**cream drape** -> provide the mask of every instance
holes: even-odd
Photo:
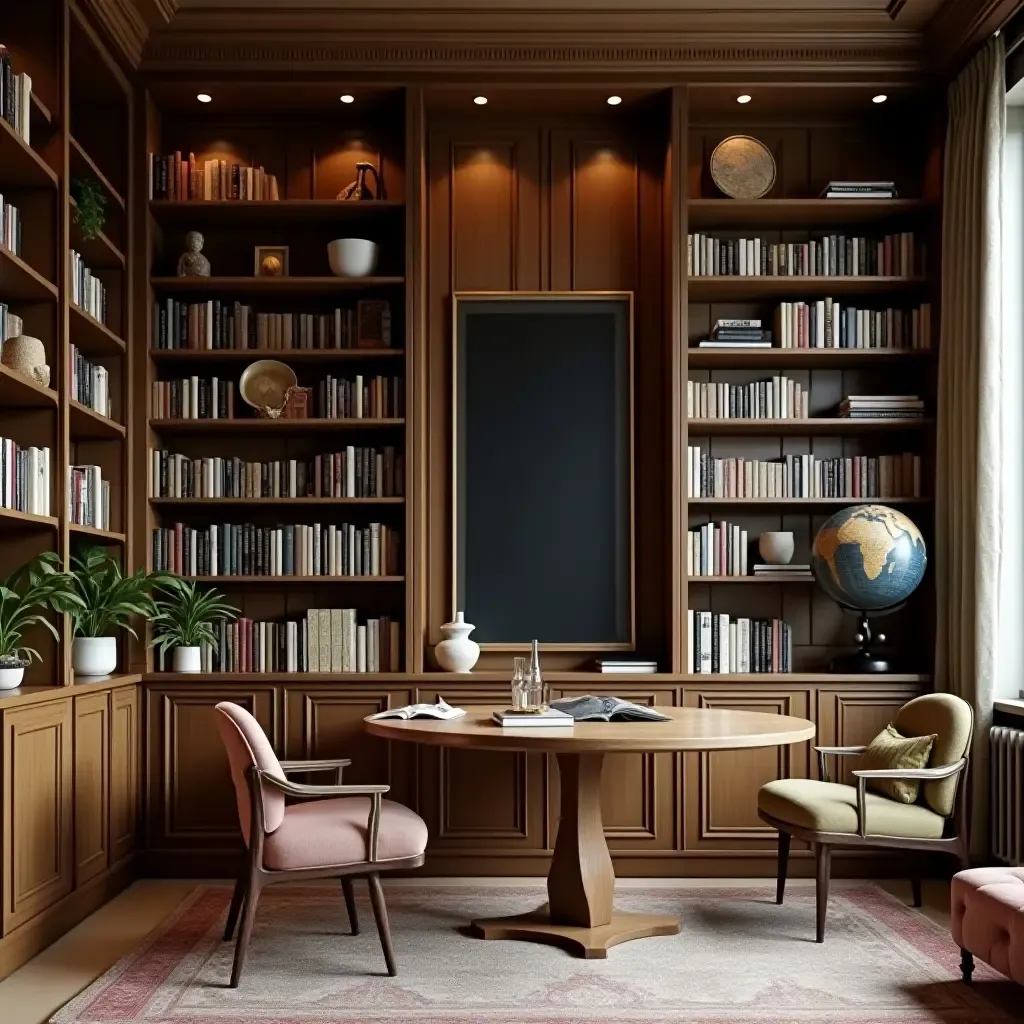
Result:
[[[971,767],[973,783],[972,850],[981,855],[988,847],[988,737],[996,675],[996,637],[999,626],[999,571],[1002,522],[1000,460],[1024,457],[1022,451],[1002,452],[1000,426],[1002,414],[1001,371],[1001,178],[1005,115],[1004,42],[998,35],[971,61],[950,87],[943,192],[941,308],[937,424],[935,572],[937,597],[936,688],[958,694],[975,706],[976,730]]]

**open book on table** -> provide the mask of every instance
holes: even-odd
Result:
[[[389,719],[400,719],[404,720],[419,719],[427,719],[450,720],[464,716],[466,713],[464,709],[450,706],[446,701],[440,698],[436,704],[423,703],[410,705],[400,708],[390,709],[368,716],[368,720]]]
[[[652,707],[640,705],[611,696],[588,696],[562,698],[551,701],[550,706],[569,715],[576,721],[597,721],[614,722],[669,721],[670,718]]]

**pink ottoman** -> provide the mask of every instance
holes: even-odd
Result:
[[[1020,983],[1024,983],[1024,868],[972,868],[959,872],[953,878],[951,888],[951,934],[962,950],[961,967],[964,982],[970,982],[975,954],[1004,975]]]

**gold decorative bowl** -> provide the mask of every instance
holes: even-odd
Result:
[[[243,400],[266,418],[278,418],[286,406],[290,389],[297,387],[297,376],[292,368],[277,360],[266,359],[256,361],[245,369],[241,376],[239,384],[239,392]]]

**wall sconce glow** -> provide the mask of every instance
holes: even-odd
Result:
[[[200,102],[205,104],[212,102],[212,98],[209,94],[203,93],[199,93],[196,98]]]
[[[737,102],[740,104],[746,104],[751,102],[752,97],[747,94],[742,94],[737,97]]]
[[[873,104],[880,104],[886,102],[888,97],[884,94],[877,94],[872,99]]]
[[[617,95],[613,95],[608,97],[606,101],[608,105],[616,106],[622,103],[622,97]]]
[[[350,104],[354,102],[354,96],[350,94],[345,94],[340,96],[340,101],[346,104]]]
[[[486,105],[488,101],[486,97],[481,95],[474,97],[473,102],[477,105]]]

